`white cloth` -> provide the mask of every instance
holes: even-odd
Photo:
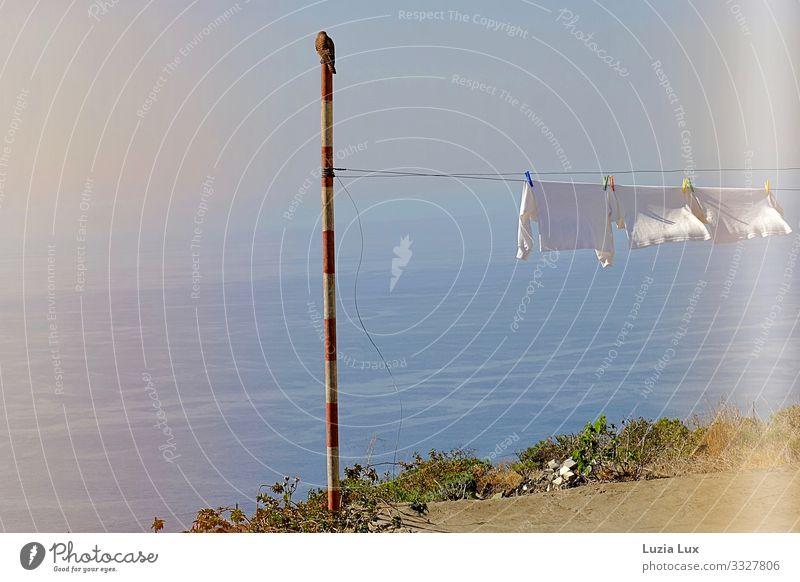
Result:
[[[612,205],[613,214],[612,218],[620,224],[622,219],[632,249],[642,248],[667,242],[680,242],[694,240],[709,240],[711,237],[704,225],[692,212],[688,204],[688,199],[681,188],[642,186],[616,186],[614,194],[617,204]]]
[[[520,204],[518,234],[518,244],[517,259],[526,260],[533,250],[533,240],[531,226],[531,220],[536,220],[537,216],[536,207],[532,190],[529,184],[526,182],[523,187]]]
[[[772,195],[763,189],[721,188],[695,188],[695,195],[707,219],[707,226],[715,244],[728,243],[751,238],[790,234],[792,230],[782,217],[782,210]]]
[[[613,263],[614,253],[614,243],[610,220],[611,213],[607,193],[597,184],[551,182],[547,183],[535,182],[533,190],[534,210],[539,229],[539,241],[541,251],[562,251],[582,249],[594,249],[602,267],[608,267]]]

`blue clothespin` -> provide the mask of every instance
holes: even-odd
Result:
[[[524,173],[529,185],[532,187],[534,186],[533,183],[531,176],[529,171],[525,171]]]

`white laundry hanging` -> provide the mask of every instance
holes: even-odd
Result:
[[[681,242],[695,240],[709,240],[711,236],[703,223],[692,211],[689,206],[689,201],[680,188],[674,187],[632,186],[616,186],[613,195],[617,203],[613,205],[613,218],[621,227],[623,223],[632,249],[643,248],[668,242]]]
[[[777,235],[791,234],[792,230],[782,217],[783,211],[771,193],[763,189],[723,188],[703,188],[694,189],[694,194],[706,219],[708,229],[715,244],[730,243],[740,240]]]
[[[533,196],[533,191],[529,184],[526,182],[523,187],[520,204],[518,234],[518,242],[517,259],[526,260],[533,250],[533,240],[531,226],[531,221],[536,219],[537,215],[535,202]]]
[[[542,252],[587,249],[594,249],[602,267],[611,266],[614,256],[614,243],[610,220],[610,208],[607,194],[595,184],[563,182],[536,182],[533,187],[526,183],[523,188],[520,212],[520,224],[518,234],[518,258],[526,259],[534,245],[530,225],[531,220],[537,220],[539,235],[539,247]]]

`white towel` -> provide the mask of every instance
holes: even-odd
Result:
[[[594,249],[602,266],[607,267],[612,264],[614,255],[614,243],[610,220],[610,209],[607,195],[599,185],[555,182],[545,183],[535,181],[533,190],[534,206],[534,216],[538,216],[540,251],[562,251],[582,249]]]
[[[762,189],[718,188],[695,188],[695,195],[707,219],[709,229],[715,244],[728,243],[740,240],[766,236],[791,234],[792,230],[782,217],[782,210],[772,194]]]
[[[624,227],[628,235],[630,247],[636,249],[669,242],[680,242],[694,240],[709,240],[711,236],[703,224],[692,212],[688,204],[688,200],[680,188],[643,186],[616,186],[614,195],[618,204],[614,205],[612,218],[620,224],[620,219],[624,220]]]
[[[518,234],[518,244],[517,259],[526,260],[533,250],[533,241],[531,227],[531,220],[536,220],[537,216],[536,207],[532,190],[529,184],[526,182],[523,187],[520,204]]]

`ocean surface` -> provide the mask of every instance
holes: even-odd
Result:
[[[602,270],[592,252],[535,254],[526,262],[516,261],[514,213],[505,211],[490,219],[433,212],[415,221],[389,209],[362,208],[363,257],[359,225],[351,210],[341,204],[338,237],[338,321],[342,465],[408,459],[413,452],[462,447],[499,461],[551,434],[576,430],[602,412],[615,422],[633,416],[690,418],[727,402],[766,417],[776,408],[799,401],[797,234],[719,246],[708,243],[669,244],[629,253],[623,233],[618,232],[616,265]],[[305,488],[324,486],[324,407],[318,227],[297,227],[288,219],[255,236],[205,245],[196,257],[183,240],[137,247],[111,245],[86,259],[86,286],[78,285],[72,246],[29,246],[24,255],[6,257],[0,336],[0,529],[7,531],[146,531],[155,515],[165,519],[168,531],[188,528],[199,507],[238,504],[249,512],[259,487],[298,474]],[[383,354],[378,354],[363,331],[362,322]]]

